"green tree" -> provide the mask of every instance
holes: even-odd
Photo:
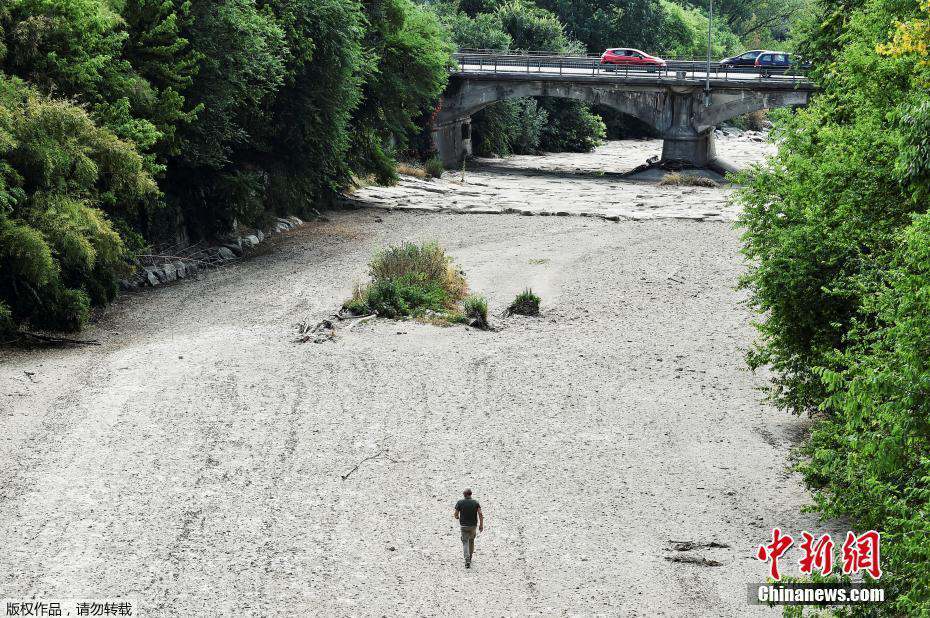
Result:
[[[350,118],[361,98],[362,66],[367,61],[362,48],[365,24],[362,7],[355,0],[321,0],[310,3],[299,0],[270,0],[266,6],[271,7],[283,27],[290,52],[286,69],[285,84],[274,99],[258,156],[268,174],[267,184],[266,211],[303,213],[320,202],[330,199],[351,175],[348,157],[351,140]]]
[[[452,45],[435,15],[407,0],[374,0],[366,3],[366,17],[369,25],[364,43],[366,54],[363,79],[362,100],[352,119],[352,140],[351,165],[360,173],[374,172],[382,182],[390,182],[396,179],[394,152],[406,148],[410,137],[420,131],[413,121],[434,108],[448,80],[448,72],[452,65]]]
[[[656,0],[558,0],[536,0],[539,6],[552,12],[564,22],[568,33],[583,44],[588,53],[600,53],[607,48],[621,46],[637,47],[645,50],[664,51],[662,36],[664,18],[662,8]]]

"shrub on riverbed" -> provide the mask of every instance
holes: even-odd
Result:
[[[757,110],[732,119],[728,122],[740,130],[759,131],[763,131],[768,121],[768,112],[765,110]]]
[[[528,288],[517,295],[513,302],[509,305],[506,311],[507,315],[515,314],[529,316],[538,316],[541,300],[539,296],[533,293],[531,289]]]
[[[464,315],[468,324],[474,327],[484,329],[488,329],[489,325],[487,316],[488,312],[488,303],[485,297],[478,295],[471,295],[463,302]]]
[[[422,315],[427,312],[453,315],[467,294],[467,285],[463,275],[443,249],[433,242],[420,245],[410,243],[397,246],[391,246],[376,254],[369,266],[371,281],[367,286],[359,286],[349,301],[344,305],[344,309],[357,315],[376,313],[382,317],[395,318]]]

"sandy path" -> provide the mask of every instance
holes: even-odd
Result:
[[[818,527],[799,507],[807,498],[797,479],[784,473],[787,450],[803,423],[759,404],[760,377],[744,372],[740,349],[752,339],[747,316],[732,285],[739,272],[738,234],[726,223],[662,221],[612,223],[588,218],[400,213],[369,210],[334,214],[331,222],[311,224],[267,253],[198,280],[123,299],[89,332],[104,344],[94,349],[4,353],[0,365],[0,597],[137,597],[150,615],[451,615],[467,605],[470,612],[493,615],[564,614],[732,616],[777,614],[746,603],[746,584],[764,579],[764,567],[752,555],[774,524],[796,531]],[[367,324],[326,345],[296,344],[294,326],[307,312],[322,315],[339,306],[376,247],[403,240],[437,240],[445,245],[497,311],[527,284],[544,297],[544,318],[500,320],[497,333],[384,321]],[[464,571],[450,509],[464,486],[472,486],[488,513],[488,530],[480,536],[473,570]],[[724,564],[718,568],[672,563],[669,540],[719,541],[731,546],[697,553]],[[360,460],[384,452],[341,480]]]

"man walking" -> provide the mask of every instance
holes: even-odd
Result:
[[[465,489],[463,493],[464,497],[457,502],[452,516],[459,521],[461,528],[461,537],[466,568],[470,568],[471,561],[474,550],[475,539],[478,532],[484,530],[484,516],[479,502],[472,498],[472,489]]]

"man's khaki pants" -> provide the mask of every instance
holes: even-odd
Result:
[[[463,546],[464,559],[469,562],[474,551],[474,545],[477,532],[477,526],[461,526],[461,538]]]

